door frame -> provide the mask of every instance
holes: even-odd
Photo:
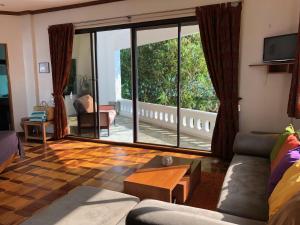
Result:
[[[0,43],[1,46],[2,44],[5,48],[6,66],[7,71],[8,87],[8,95],[9,107],[10,113],[9,111],[10,117],[10,130],[15,130],[14,121],[14,113],[13,108],[12,93],[11,82],[10,71],[9,60],[8,51],[8,47],[7,43]]]
[[[78,29],[75,30],[75,34],[83,34],[87,33],[94,34],[94,38],[93,43],[91,38],[91,47],[93,46],[97,46],[97,32],[106,31],[110,31],[124,29],[130,29],[131,35],[131,48],[132,66],[131,64],[132,72],[131,76],[132,86],[132,96],[133,118],[133,143],[126,143],[129,145],[147,145],[155,146],[165,148],[169,148],[184,149],[184,151],[190,150],[193,151],[202,151],[207,152],[204,150],[194,149],[189,149],[180,147],[180,123],[181,120],[180,115],[180,109],[181,101],[180,96],[181,76],[181,40],[182,36],[181,31],[182,26],[192,24],[197,25],[197,20],[196,16],[191,16],[189,17],[185,17],[152,21],[149,21],[137,23],[122,24],[109,26],[88,28]],[[176,25],[178,29],[178,36],[177,34],[178,44],[177,75],[176,88],[177,86],[177,131],[176,129],[177,137],[177,142],[175,146],[169,145],[164,145],[160,144],[139,142],[137,136],[138,138],[138,115],[137,111],[138,95],[138,85],[137,56],[137,31],[143,29],[151,29],[151,27],[155,27],[162,28],[169,25]],[[97,56],[97,47],[95,47],[94,53],[92,53],[92,61],[97,63],[93,64],[94,71],[92,75],[93,77],[93,81],[95,81],[98,87],[98,70],[97,61],[93,61]],[[100,133],[97,128],[99,124],[99,119],[97,117],[95,127],[95,137],[101,141]],[[120,142],[102,140],[103,143],[108,143],[117,144]],[[97,97],[97,103],[99,103],[98,88],[97,88],[94,93]],[[98,108],[97,111],[98,114]]]

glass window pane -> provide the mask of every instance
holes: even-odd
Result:
[[[100,116],[100,139],[105,140],[119,142],[124,142],[133,143],[133,127],[132,110],[131,81],[131,33],[130,29],[123,29],[121,30],[116,30],[97,32],[97,41],[98,87],[98,92]],[[105,116],[109,113],[109,117]]]
[[[181,123],[180,124],[180,147],[203,150],[210,150],[211,146],[211,141],[218,108],[218,101],[213,88],[209,75],[201,43],[199,29],[199,25],[189,25],[187,26],[182,26],[181,33],[182,33],[181,44],[181,81],[180,98],[181,103],[180,108]]]
[[[138,78],[138,101],[137,105],[138,123],[138,142],[175,146],[177,145],[177,73],[178,51],[178,27],[177,25],[170,27],[159,27],[143,30],[139,30],[137,33],[137,56]]]
[[[69,83],[65,90],[65,102],[68,118],[69,127],[71,135],[75,135],[94,138],[96,135],[96,113],[93,104],[95,101],[93,94],[93,79],[92,58],[91,49],[92,51],[90,35],[88,32],[87,34],[81,34],[75,35],[74,39],[72,61],[72,67],[69,79]]]

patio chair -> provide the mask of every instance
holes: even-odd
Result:
[[[81,135],[82,131],[82,129],[94,128],[96,125],[96,121],[95,121],[98,116],[99,120],[99,125],[98,129],[102,130],[103,129],[107,129],[108,135],[109,137],[110,133],[110,125],[115,122],[116,113],[115,106],[113,105],[101,105],[94,107],[97,108],[98,106],[98,112],[100,113],[94,112],[94,108],[93,104],[95,104],[93,98],[89,95],[85,95],[75,100],[73,104],[77,114],[78,130],[78,134]]]

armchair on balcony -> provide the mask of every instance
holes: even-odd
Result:
[[[108,137],[110,134],[110,125],[115,122],[116,112],[115,107],[112,105],[103,105],[97,106],[94,101],[92,97],[89,95],[85,95],[75,100],[73,104],[77,114],[78,130],[78,134],[80,135],[82,131],[82,129],[93,128],[95,127],[96,123],[95,119],[98,117],[99,119],[99,129],[107,129],[108,133]],[[95,112],[94,113],[94,108],[93,104],[95,104],[95,108],[99,107],[98,108],[99,113]]]

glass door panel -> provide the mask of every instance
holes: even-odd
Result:
[[[94,74],[95,69],[94,64],[94,51],[93,42],[94,38],[92,33],[87,33],[85,34],[79,34],[75,35],[74,39],[72,61],[72,67],[69,79],[69,83],[65,91],[65,102],[68,118],[68,122],[71,135],[76,135],[84,137],[94,138],[98,136],[96,127],[97,125],[97,108],[95,96],[95,78]]]
[[[218,102],[209,75],[201,43],[199,29],[199,25],[186,25],[181,27],[181,59],[180,82],[180,115],[181,119],[180,128],[180,147],[203,150],[210,150],[211,144],[211,140],[218,107]]]
[[[137,118],[137,142],[154,144],[176,146],[177,142],[177,97],[178,95],[177,86],[178,46],[178,25],[164,27],[153,27],[145,29],[139,29],[136,34],[137,42],[136,52],[137,74]]]
[[[120,30],[116,30],[97,32],[97,47],[96,52],[97,56],[98,76],[98,98],[99,100],[98,105],[100,117],[100,139],[105,140],[118,142],[133,143],[133,118],[132,113],[131,64],[131,29],[122,29]]]

